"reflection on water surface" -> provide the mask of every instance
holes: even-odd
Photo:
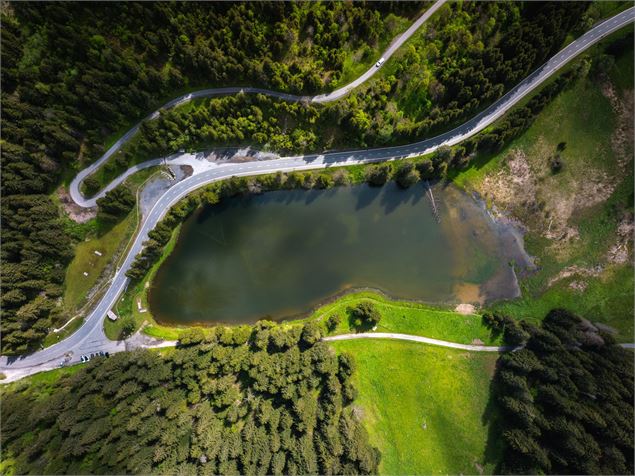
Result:
[[[441,222],[434,220],[424,184],[420,184],[404,191],[389,183],[384,188],[371,188],[365,185],[337,188],[325,191],[279,191],[246,198],[228,199],[219,205],[201,210],[184,223],[175,251],[160,268],[150,292],[150,308],[159,321],[169,323],[249,323],[264,317],[277,318],[291,317],[348,288],[375,288],[397,297],[437,303],[473,302],[515,297],[519,292],[511,261],[522,267],[527,265],[516,231],[508,225],[495,224],[477,201],[453,187],[433,187]]]

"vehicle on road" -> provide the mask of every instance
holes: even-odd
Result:
[[[379,59],[375,65],[377,69],[378,68],[385,62],[385,58],[383,57]]]

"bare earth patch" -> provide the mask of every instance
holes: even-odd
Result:
[[[72,220],[78,223],[84,223],[95,217],[97,213],[97,207],[88,208],[84,208],[77,205],[72,199],[69,193],[64,187],[60,187],[57,192],[61,204],[63,209]]]
[[[550,279],[548,283],[548,287],[550,287],[556,282],[573,276],[596,277],[600,275],[603,272],[604,268],[600,265],[593,267],[581,267],[576,265],[572,265],[567,267],[562,270],[555,276]],[[576,289],[573,285],[572,288]]]
[[[624,97],[620,98],[613,84],[609,81],[603,81],[601,85],[601,92],[609,101],[612,108],[618,116],[618,125],[611,138],[611,145],[618,158],[618,163],[621,169],[624,170],[632,158],[632,143],[634,135],[634,102],[633,91],[628,91],[624,93]]]
[[[474,314],[475,312],[475,306],[471,304],[463,303],[458,305],[457,305],[454,310],[456,312],[463,315],[467,315]]]
[[[584,292],[586,289],[588,285],[585,281],[572,281],[569,285],[570,288],[580,292]]]
[[[481,192],[483,196],[493,201],[499,209],[513,213],[516,207],[520,204],[535,200],[535,192],[536,186],[535,179],[532,174],[524,152],[518,149],[513,149],[505,159],[506,167],[502,169],[494,175],[490,175],[485,178],[481,186]]]
[[[615,189],[615,178],[603,171],[588,168],[584,178],[576,179],[559,175],[552,175],[549,169],[547,156],[541,153],[541,147],[537,147],[537,151],[531,162],[545,164],[543,168],[532,166],[525,152],[519,149],[512,150],[505,159],[505,167],[496,173],[485,177],[479,192],[493,203],[495,213],[508,216],[521,222],[528,231],[544,237],[553,242],[552,251],[557,255],[566,254],[567,250],[562,244],[579,239],[579,231],[570,221],[576,212],[606,201]]]
[[[630,260],[633,237],[633,233],[635,232],[635,228],[632,215],[628,214],[623,218],[618,227],[617,234],[618,238],[616,243],[611,247],[608,253],[607,261],[614,264],[622,264],[627,262]]]

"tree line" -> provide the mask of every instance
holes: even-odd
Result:
[[[261,321],[254,327],[216,328],[214,333],[203,334],[194,330],[183,336],[178,347],[166,355],[146,350],[120,353],[107,359],[94,359],[82,369],[42,389],[37,385],[19,385],[4,393],[1,407],[3,459],[11,463],[16,474],[290,474],[376,474],[380,456],[378,450],[370,446],[367,434],[351,404],[357,393],[350,380],[355,368],[353,357],[346,354],[338,355],[325,343],[320,341],[320,331],[316,324],[286,328]]]

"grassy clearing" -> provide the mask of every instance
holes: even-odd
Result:
[[[359,393],[356,403],[361,409],[361,417],[369,431],[371,443],[379,448],[382,454],[380,473],[393,475],[402,474],[465,474],[492,473],[499,454],[499,448],[487,447],[488,433],[495,430],[496,409],[488,407],[490,385],[497,354],[479,354],[436,348],[414,343],[382,340],[378,341],[345,341],[331,343],[337,352],[347,352],[354,355],[356,363],[354,380]]]
[[[608,269],[603,275],[595,279],[590,279],[586,290],[582,293],[573,290],[570,285],[576,278],[569,278],[559,281],[537,297],[533,296],[526,292],[523,297],[515,301],[499,303],[493,308],[517,318],[536,322],[544,317],[552,308],[565,308],[591,320],[609,325],[618,331],[617,339],[621,342],[632,342],[634,333],[633,322],[633,289],[635,285],[632,266],[625,265]]]
[[[14,393],[17,391],[25,390],[39,395],[46,396],[51,394],[53,385],[59,380],[64,377],[72,375],[81,369],[83,365],[74,365],[38,373],[14,382],[0,385],[0,397],[6,393]]]
[[[75,257],[67,269],[65,281],[64,306],[71,313],[76,312],[86,301],[88,293],[95,285],[106,269],[111,263],[116,251],[121,248],[122,243],[126,243],[136,227],[136,213],[130,213],[127,217],[101,236],[97,236],[78,244],[75,248]],[[101,252],[102,256],[95,255],[95,251]]]
[[[377,327],[376,332],[403,333],[441,339],[459,343],[470,344],[477,338],[487,345],[494,345],[500,342],[498,337],[494,339],[487,328],[483,325],[481,315],[477,314],[463,315],[448,309],[439,308],[420,303],[392,300],[373,292],[363,292],[344,296],[316,310],[307,320],[325,321],[332,314],[340,314],[341,322],[334,334],[356,332],[351,326],[350,309],[362,301],[369,301],[373,302],[381,314],[381,320]]]
[[[42,344],[45,348],[50,346],[64,339],[74,333],[78,329],[79,329],[84,322],[84,317],[77,316],[70,322],[59,332],[50,332],[46,337]]]
[[[122,253],[136,230],[138,218],[138,208],[136,207],[120,222],[112,226],[101,223],[97,217],[86,224],[76,224],[69,220],[69,226],[81,228],[83,233],[78,232],[73,234],[83,239],[75,247],[75,255],[67,269],[65,281],[64,304],[67,313],[73,314],[78,311],[85,302],[89,291],[94,287],[112,265],[114,260]],[[142,171],[130,177],[123,183],[135,192],[156,172],[156,167]],[[97,255],[94,251],[99,251],[102,255]]]
[[[124,256],[137,227],[138,221],[138,209],[136,205],[133,210],[120,222],[112,226],[108,226],[95,219],[83,224],[74,223],[71,219],[66,219],[70,234],[76,238],[79,242],[75,247],[73,259],[69,265],[66,272],[63,302],[65,315],[70,318],[78,314],[88,302],[89,292],[105,280],[113,269],[119,259]],[[83,322],[83,318],[77,317],[60,332],[48,334],[43,344],[46,348],[67,337],[80,327]],[[128,178],[125,182],[134,192],[138,191],[145,182],[157,172],[156,168],[144,170]],[[97,255],[94,251],[99,251],[101,256]],[[96,296],[102,291],[98,290]]]

